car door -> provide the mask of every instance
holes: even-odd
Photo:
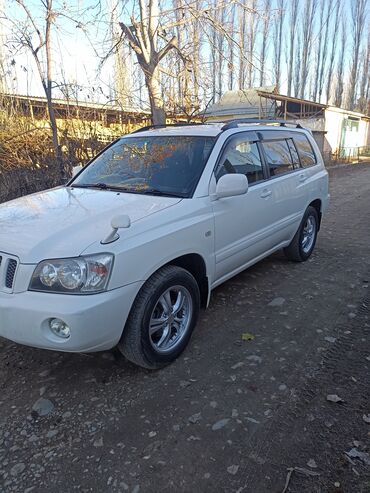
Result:
[[[245,267],[274,246],[276,240],[271,236],[272,216],[274,205],[271,191],[267,186],[267,173],[262,158],[257,136],[255,132],[243,132],[230,137],[226,143],[214,170],[214,178],[216,182],[226,173],[243,173],[248,177],[249,187],[247,194],[215,200],[212,202],[215,224],[215,283],[219,284],[223,280]]]
[[[267,187],[272,193],[272,200],[274,204],[271,218],[273,222],[272,229],[272,233],[277,243],[285,243],[291,240],[298,228],[307,205],[307,190],[305,183],[307,176],[304,169],[301,168],[299,158],[292,137],[291,133],[280,130],[260,132],[262,153],[268,169],[269,178],[267,182]]]

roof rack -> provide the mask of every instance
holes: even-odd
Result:
[[[198,125],[202,125],[202,123],[198,123],[194,122],[190,123],[182,122],[178,122],[180,123],[168,124],[164,124],[150,125],[143,127],[140,128],[130,133],[132,133],[132,134],[141,132],[153,129],[156,129],[170,127],[192,126]]]
[[[234,119],[225,123],[225,124],[222,128],[222,132],[233,128],[237,128],[239,124],[263,124],[261,125],[273,124],[285,127],[288,125],[294,126],[296,128],[304,128],[300,124],[284,120],[266,119],[245,118],[241,119]]]

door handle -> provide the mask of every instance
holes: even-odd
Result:
[[[270,195],[271,197],[272,191],[268,189],[264,189],[261,194],[261,198],[268,198]]]
[[[299,182],[303,183],[304,182],[306,181],[307,177],[305,174],[300,174],[299,177]]]

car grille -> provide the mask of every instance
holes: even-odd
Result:
[[[7,292],[12,292],[14,286],[17,268],[18,266],[18,260],[12,256],[6,254],[0,253],[0,290]]]

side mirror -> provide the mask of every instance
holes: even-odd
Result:
[[[123,215],[119,215],[112,218],[111,223],[112,228],[115,229],[127,228],[130,227],[131,223],[130,217],[127,215],[125,214],[121,214]]]
[[[127,228],[131,227],[131,221],[129,216],[124,214],[120,215],[119,215],[112,218],[111,223],[112,231],[105,239],[100,242],[103,244],[108,244],[113,242],[119,239],[118,229]]]
[[[248,189],[248,179],[244,174],[234,173],[224,175],[220,178],[216,186],[215,199],[219,199],[229,197],[241,195],[247,193]]]

